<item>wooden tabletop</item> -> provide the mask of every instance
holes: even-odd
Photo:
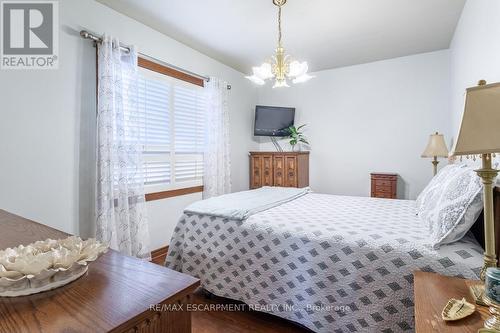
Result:
[[[149,306],[166,302],[172,298],[192,293],[199,284],[199,279],[171,270],[161,266],[123,255],[111,250],[89,265],[88,273],[81,278],[63,287],[47,292],[28,296],[12,298],[0,298],[0,333],[35,332],[106,332],[126,328],[129,319],[148,315]],[[65,238],[67,234],[7,212],[0,209],[0,249],[29,243],[48,238]]]
[[[475,304],[468,287],[470,285],[477,284],[481,281],[475,281],[443,276],[438,274],[416,271],[414,277],[415,311],[416,332],[420,333],[441,332],[439,333],[454,332],[464,332],[477,333],[478,329],[483,327],[484,320],[490,316],[487,307],[476,305],[476,312],[470,316],[460,320],[452,322],[445,322],[441,317],[442,310],[450,298],[460,299],[465,297],[468,302]]]

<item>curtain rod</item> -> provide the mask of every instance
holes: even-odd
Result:
[[[146,59],[167,67],[171,68],[184,73],[198,78],[208,82],[210,79],[209,77],[203,76],[181,68],[163,61],[141,53],[139,53],[141,57],[146,58]],[[80,36],[85,39],[89,39],[92,40],[96,43],[102,43],[102,38],[85,30],[80,30]],[[120,49],[125,50],[123,51],[129,52],[130,48],[120,43]],[[231,85],[227,85],[227,89],[229,90],[231,89]]]

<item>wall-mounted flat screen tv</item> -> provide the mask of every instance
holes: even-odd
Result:
[[[286,107],[264,106],[256,105],[255,116],[254,136],[276,136],[280,137],[288,135],[287,128],[294,125],[295,108]]]

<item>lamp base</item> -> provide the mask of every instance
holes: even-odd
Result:
[[[497,263],[495,251],[495,234],[493,196],[493,182],[498,173],[498,170],[492,168],[492,154],[482,154],[481,158],[482,160],[482,168],[475,171],[481,179],[483,186],[484,219],[484,229],[485,243],[484,263],[480,275],[481,280],[485,282],[485,275],[487,267],[496,267]]]
[[[432,159],[433,169],[433,175],[436,176],[437,172],[437,168],[439,161],[438,161],[436,156],[435,155],[433,161]]]

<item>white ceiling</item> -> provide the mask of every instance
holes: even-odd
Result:
[[[295,59],[308,61],[311,70],[315,71],[443,49],[448,48],[465,2],[465,0],[289,0],[283,9],[283,40],[285,49]],[[276,45],[277,25],[276,21],[277,9],[269,0],[96,0],[244,73],[251,72],[251,65],[258,65],[271,56]]]

